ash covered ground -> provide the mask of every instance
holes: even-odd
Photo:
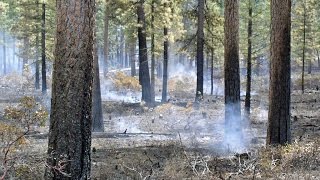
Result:
[[[195,74],[177,72],[169,79],[169,102],[164,104],[156,103],[156,107],[149,107],[139,100],[140,96],[139,89],[135,89],[135,84],[131,87],[118,87],[113,79],[101,77],[102,99],[105,133],[94,133],[92,143],[92,179],[289,179],[319,179],[320,155],[319,139],[320,135],[320,93],[317,89],[320,74],[314,74],[307,77],[306,91],[303,95],[299,89],[299,76],[294,74],[292,80],[293,81],[291,102],[292,130],[293,144],[285,147],[265,148],[265,140],[267,127],[268,105],[268,76],[257,76],[253,77],[252,106],[250,118],[242,118],[241,125],[243,132],[231,134],[231,140],[225,137],[223,83],[219,78],[214,81],[214,93],[210,96],[210,80],[205,82],[205,97],[200,104],[194,104],[195,80]],[[19,179],[42,179],[46,158],[48,125],[44,127],[34,127],[34,133],[27,138],[28,142],[24,148],[17,152],[18,158],[15,166],[11,170],[11,176]],[[2,78],[0,88],[1,93],[0,102],[0,113],[7,106],[16,104],[20,98],[26,95],[35,96],[38,101],[49,108],[50,97],[43,97],[40,92],[34,90],[32,84],[32,77],[21,76],[16,74],[12,74]],[[160,101],[161,89],[161,80],[156,80],[156,100]],[[241,79],[243,89],[241,94],[244,95],[245,80]],[[24,167],[22,173],[16,173],[22,166]],[[243,136],[240,140],[232,137]],[[244,96],[241,96],[243,108]]]

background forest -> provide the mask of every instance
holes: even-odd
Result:
[[[79,31],[85,30],[84,36],[71,33],[70,37],[78,36],[79,41],[73,44],[79,47],[89,44],[86,51],[81,51],[74,57],[82,63],[77,67],[64,56],[74,54],[74,47],[64,40],[73,27],[63,27],[65,1],[43,0],[0,0],[0,179],[43,179],[45,173],[45,179],[71,179],[78,175],[86,179],[176,179],[319,179],[320,155],[319,137],[320,133],[320,91],[320,0],[285,0],[280,2],[290,3],[289,19],[291,27],[288,44],[275,43],[280,36],[272,28],[285,13],[274,13],[271,8],[277,9],[276,0],[100,0],[85,2],[89,10],[78,16],[71,13],[73,18],[86,17],[86,23],[79,24]],[[270,55],[277,50],[289,46],[289,57],[282,54]],[[80,165],[69,165],[72,154],[79,159]],[[64,94],[63,87],[84,87]],[[281,75],[276,76],[277,71],[289,76],[289,82]],[[277,55],[286,63],[274,63]],[[92,118],[92,127],[86,124],[80,123]],[[279,124],[275,124],[276,113],[281,115]],[[71,149],[82,149],[80,156]],[[58,154],[69,148],[66,156]],[[284,23],[280,23],[285,31],[289,29]],[[86,95],[86,88],[90,89],[90,97]],[[284,146],[269,146],[271,143]],[[69,65],[76,68],[66,70]],[[280,95],[275,95],[278,89]]]

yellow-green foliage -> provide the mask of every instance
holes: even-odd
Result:
[[[117,72],[116,72],[113,79],[112,80],[114,87],[115,85],[116,90],[131,90],[138,91],[142,88],[141,87],[139,83],[139,80],[137,78],[129,76],[124,73],[120,71],[119,71]]]
[[[17,149],[21,149],[27,142],[25,137],[30,131],[32,126],[43,126],[48,116],[48,114],[41,105],[39,105],[33,97],[23,97],[18,105],[14,106],[7,107],[4,111],[4,119],[1,120],[0,125],[0,158],[5,163],[1,164],[6,171],[8,168],[8,163],[12,164],[14,159],[14,154]]]

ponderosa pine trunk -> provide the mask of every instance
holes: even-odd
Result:
[[[138,31],[139,51],[139,80],[142,87],[142,100],[149,104],[152,103],[151,97],[151,93],[150,89],[151,89],[150,79],[148,62],[148,58],[147,54],[148,54],[147,48],[146,33],[146,25],[144,9],[144,0],[139,0],[137,7],[138,23],[140,26],[138,27]]]
[[[136,60],[136,53],[135,55],[136,49],[136,41],[134,40],[133,39],[130,43],[130,52],[129,54],[131,70],[131,75],[132,77],[136,76],[136,64],[135,66]]]
[[[226,125],[225,134],[225,138],[228,144],[231,145],[236,142],[241,142],[242,137],[241,120],[240,95],[240,85],[239,62],[239,0],[225,0],[225,10],[224,14],[225,20],[224,30],[225,28],[224,53],[224,65],[225,87],[225,127]]]
[[[91,157],[90,159],[91,146],[92,112],[93,58],[94,33],[95,9],[95,0],[57,0],[57,17],[55,56],[53,75],[52,96],[49,133],[47,167],[46,165],[45,179],[52,180],[90,179]],[[65,166],[59,170],[57,170],[61,165]]]
[[[40,75],[39,58],[39,34],[38,30],[40,29],[39,25],[37,23],[36,30],[36,46],[35,51],[36,49],[35,54],[35,89],[40,89]],[[36,8],[37,16],[40,16],[39,8],[40,8],[39,0],[36,0],[36,6],[37,4]]]
[[[109,62],[109,30],[109,0],[106,0],[105,10],[104,15],[104,47],[104,68],[103,73],[104,71],[104,75],[106,78],[108,71],[108,67],[110,63]]]
[[[42,54],[42,87],[42,93],[45,94],[46,94],[47,90],[46,73],[46,38],[46,29],[45,31],[46,26],[45,22],[46,10],[46,5],[44,2],[42,5],[42,23],[41,36]]]
[[[203,75],[204,51],[204,17],[204,8],[205,0],[198,0],[198,16],[197,35],[197,51],[196,55],[197,73],[197,79],[196,92],[196,96],[195,100],[198,101],[202,100],[203,96]]]
[[[290,51],[291,16],[291,0],[271,0],[271,57],[270,76],[269,99],[268,125],[267,138],[267,144],[279,144],[283,145],[291,142],[290,127],[290,77],[291,73],[290,64]]]
[[[92,99],[92,121],[93,119],[92,126],[92,131],[95,132],[104,132],[104,125],[102,109],[102,99],[101,95],[100,76],[99,66],[98,49],[97,35],[96,33],[97,29],[95,24],[94,27],[94,38],[93,65],[93,80]]]
[[[163,76],[162,93],[162,98],[161,102],[167,102],[167,94],[168,78],[168,49],[169,45],[168,38],[168,29],[165,25],[164,30],[164,50],[163,67]]]
[[[302,75],[301,80],[301,88],[303,94],[304,92],[304,82],[305,66],[305,60],[306,44],[306,10],[305,3],[303,9],[304,7],[303,22],[303,43],[302,58],[302,72],[301,77]]]
[[[155,40],[154,27],[154,23],[155,5],[155,0],[152,0],[151,5],[151,97],[153,104],[155,100]]]
[[[248,35],[247,40],[248,45],[247,58],[247,79],[246,90],[245,105],[245,109],[247,117],[250,113],[251,97],[251,84],[252,66],[252,7],[251,0],[249,0],[249,6],[248,10],[249,12],[248,27],[247,31]]]

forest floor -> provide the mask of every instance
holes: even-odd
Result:
[[[188,79],[172,80],[169,84],[169,93],[170,99],[168,103],[150,107],[136,100],[139,93],[126,92],[114,93],[118,100],[111,100],[103,96],[103,107],[105,127],[105,133],[94,133],[92,143],[92,179],[215,179],[320,179],[320,92],[318,88],[320,84],[320,74],[315,74],[306,77],[306,91],[302,94],[299,90],[299,78],[293,78],[293,89],[291,99],[292,135],[292,144],[282,147],[265,147],[265,141],[267,126],[268,102],[267,79],[258,76],[253,84],[252,108],[250,118],[242,118],[242,134],[232,134],[232,136],[240,136],[244,138],[226,139],[224,135],[224,100],[220,89],[224,89],[221,81],[216,81],[214,95],[206,95],[200,104],[194,104],[194,87]],[[9,175],[14,179],[42,179],[46,158],[48,126],[35,128],[35,133],[28,137],[28,144],[22,149],[16,152],[15,157],[18,157]],[[6,106],[16,104],[23,95],[41,96],[39,92],[35,92],[32,86],[26,86],[29,81],[15,75],[0,80],[0,110],[1,114]],[[38,98],[39,100],[47,104],[48,98]],[[132,101],[122,98],[132,96]],[[102,78],[102,86],[104,85],[106,80]],[[242,95],[242,108],[244,98]]]

